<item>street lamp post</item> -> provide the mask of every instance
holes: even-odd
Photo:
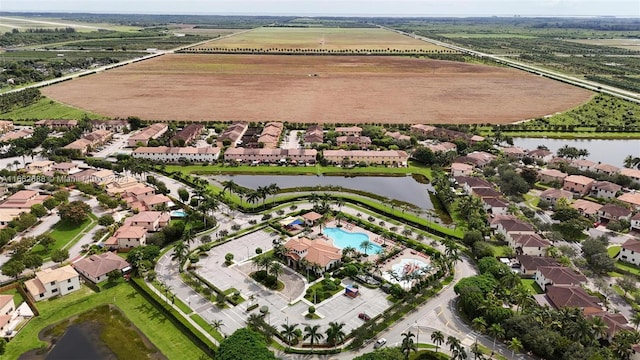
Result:
[[[417,330],[416,341],[416,348],[419,348],[419,339],[420,329],[417,323],[417,319],[415,322],[415,326]]]

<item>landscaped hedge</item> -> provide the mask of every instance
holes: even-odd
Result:
[[[215,352],[216,346],[174,309],[164,301],[160,299],[156,293],[149,289],[143,279],[132,277],[129,282],[135,289],[166,316],[170,321],[199,347],[206,353],[212,356]]]
[[[289,347],[285,349],[285,353],[299,354],[312,355],[310,354],[320,355],[324,355],[337,354],[341,352],[341,348],[323,349],[303,349],[289,348]]]

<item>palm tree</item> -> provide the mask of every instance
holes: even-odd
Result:
[[[329,322],[329,328],[325,331],[327,338],[327,343],[335,347],[339,343],[343,342],[346,336],[345,332],[342,330],[346,323]]]
[[[341,212],[341,208],[345,205],[345,202],[343,198],[340,197],[335,199],[335,204]]]
[[[283,330],[280,332],[283,337],[285,341],[288,345],[292,345],[297,336],[296,335],[296,331],[298,324],[282,324]]]
[[[431,334],[431,338],[432,342],[436,345],[436,354],[438,351],[438,349],[441,344],[444,343],[445,340],[444,335],[441,331],[437,330]]]
[[[184,231],[182,238],[182,240],[188,244],[191,244],[195,239],[195,235],[192,231],[191,229]]]
[[[341,223],[341,221],[344,217],[345,216],[341,213],[337,213],[335,217],[335,219],[338,221],[338,225],[342,224]]]
[[[521,280],[519,276],[513,272],[510,272],[506,274],[500,279],[500,284],[503,288],[508,290],[510,289],[514,289],[519,285],[521,284]]]
[[[493,338],[493,344],[492,353],[495,352],[495,347],[496,339],[503,339],[505,335],[505,331],[503,327],[499,324],[498,323],[494,323],[488,328],[488,332]]]
[[[259,186],[256,190],[256,192],[262,200],[262,207],[264,207],[266,199],[267,196],[269,191],[267,186]]]
[[[461,345],[460,340],[453,336],[448,336],[446,340],[446,344],[450,346],[449,347],[450,351],[452,351]]]
[[[479,360],[477,359],[483,360],[484,358],[483,352],[479,345],[478,346],[477,339],[476,339],[475,343],[471,346],[471,353],[474,354],[474,359]]]
[[[176,243],[174,247],[174,251],[172,256],[172,260],[177,260],[179,264],[179,272],[183,272],[182,265],[186,259],[186,258],[188,254],[188,245],[183,241],[181,240]]]
[[[213,319],[215,320],[211,320],[210,323],[211,328],[218,332],[220,332],[220,330],[223,325],[223,321],[221,320]]]
[[[279,186],[275,183],[272,183],[268,185],[268,191],[271,196],[272,194],[272,205],[275,201],[275,195],[281,190]]]
[[[409,332],[401,334],[403,338],[402,341],[401,350],[404,354],[405,356],[405,360],[407,360],[409,357],[411,351],[417,351],[417,347],[413,339],[416,335],[409,331]]]
[[[356,249],[354,247],[350,246],[347,246],[343,248],[342,251],[343,256],[348,257],[356,253]]]
[[[482,317],[477,317],[473,319],[472,324],[472,328],[477,331],[481,333],[484,333],[487,327],[487,324],[484,318]]]
[[[519,352],[523,349],[523,345],[521,341],[518,338],[514,337],[509,341],[508,348],[512,350],[512,357],[516,356],[515,355],[515,352]]]
[[[264,321],[261,315],[257,313],[256,313],[249,315],[246,322],[248,327],[253,330],[256,331],[261,328],[261,327],[264,322]]]
[[[364,240],[359,246],[364,252],[365,256],[367,255],[367,251],[372,249],[373,245],[372,243],[367,240]]]
[[[608,330],[608,326],[601,317],[597,316],[593,316],[592,318],[588,320],[588,322],[591,328],[592,332],[592,336],[596,339],[606,339],[608,335],[607,330]]]
[[[310,202],[314,205],[314,209],[316,207],[320,200],[320,198],[319,194],[318,194],[314,192],[314,193],[311,194],[309,198]]]
[[[312,325],[308,325],[304,327],[305,336],[304,334],[303,340],[305,340],[310,339],[310,343],[313,350],[314,343],[318,342],[324,338],[324,335],[318,331],[320,327],[319,325],[310,326]]]
[[[222,191],[223,193],[228,190],[230,195],[232,192],[236,192],[238,188],[238,186],[233,180],[230,180],[223,182],[223,189]]]
[[[278,280],[278,276],[284,272],[284,271],[281,264],[277,262],[275,262],[271,264],[269,269],[268,272],[275,277],[276,282],[276,284]]]
[[[635,157],[631,155],[628,155],[624,160],[624,167],[629,168],[640,168],[640,157]]]
[[[259,268],[257,269],[264,268],[265,272],[268,274],[273,261],[272,255],[271,257],[270,254],[265,254],[263,255],[256,257],[252,260],[255,266]]]
[[[246,200],[251,203],[254,204],[261,198],[262,198],[261,194],[258,191],[252,190],[246,194]]]
[[[570,323],[566,330],[566,334],[571,340],[579,342],[585,345],[593,343],[592,330],[590,325],[586,319],[579,317],[576,321]]]
[[[630,321],[634,326],[635,324],[635,330],[638,331],[638,329],[640,326],[640,312],[635,312],[637,313],[634,313],[630,320]]]

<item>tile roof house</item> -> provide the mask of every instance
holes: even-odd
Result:
[[[455,144],[448,142],[440,142],[438,143],[425,145],[425,149],[426,147],[434,153],[440,152],[444,153],[449,152],[454,152],[457,150],[457,146]]]
[[[397,150],[374,150],[370,151],[362,150],[326,150],[322,152],[324,157],[329,163],[341,164],[345,159],[353,163],[358,163],[363,162],[369,164],[377,164],[394,166],[407,167],[409,155],[405,151]]]
[[[461,186],[465,193],[470,195],[474,189],[481,188],[486,188],[493,189],[493,184],[483,179],[478,177],[462,176],[454,177],[454,179],[459,186]]]
[[[335,129],[335,133],[343,135],[358,136],[360,136],[362,132],[362,128],[357,126],[353,126],[349,127],[336,127]]]
[[[46,160],[44,161],[35,161],[26,165],[25,169],[27,170],[28,174],[39,174],[51,171],[54,164],[56,164],[52,161]]]
[[[157,139],[168,131],[168,125],[161,123],[154,123],[148,127],[140,130],[137,134],[131,135],[127,141],[128,147],[134,147],[141,143],[144,146],[148,145],[149,140],[153,139]]]
[[[510,233],[525,234],[535,234],[535,230],[532,225],[522,220],[515,218],[511,219],[502,219],[495,222],[496,230],[498,233],[502,233],[506,237],[508,238]]]
[[[80,289],[79,274],[69,265],[54,269],[51,268],[36,272],[34,279],[30,279],[24,283],[28,291],[36,301],[45,300],[58,295],[63,296],[67,294]]]
[[[602,310],[602,305],[600,299],[587,293],[581,286],[573,285],[566,286],[564,285],[549,285],[546,292],[543,296],[549,305],[556,309],[560,309],[564,307],[591,308]]]
[[[20,190],[7,198],[4,202],[0,204],[0,208],[23,209],[30,209],[32,205],[38,204],[42,204],[50,196],[46,195],[40,195],[37,191],[31,190]]]
[[[551,241],[543,238],[537,234],[532,234],[526,233],[522,234],[518,233],[510,233],[508,239],[510,246],[515,250],[516,254],[521,254],[541,257],[545,255],[548,248],[552,245]]]
[[[433,135],[436,128],[433,126],[421,124],[415,124],[410,127],[411,132],[425,136],[431,136]]]
[[[407,142],[411,141],[411,137],[403,134],[399,132],[391,132],[387,131],[384,135],[392,138],[398,142]]]
[[[520,269],[522,274],[528,276],[533,276],[539,267],[544,266],[561,266],[554,258],[548,257],[544,257],[533,256],[522,254],[520,255],[516,255],[516,258],[521,265]]]
[[[304,258],[310,264],[317,264],[318,268],[313,269],[320,274],[330,269],[339,265],[342,255],[342,251],[338,248],[332,245],[327,241],[320,238],[313,240],[305,238],[291,238],[284,246],[289,250],[287,254],[288,262],[288,266],[300,266],[299,261]]]
[[[553,154],[551,151],[543,149],[533,149],[535,150],[530,150],[527,154],[527,156],[534,159],[535,160],[541,161],[546,163],[552,159],[553,158]]]
[[[276,163],[280,163],[287,162],[301,164],[306,163],[315,164],[318,152],[316,149],[275,149],[253,148],[228,148],[224,153],[224,160],[227,162],[241,162]]]
[[[631,216],[631,211],[624,207],[612,203],[608,203],[601,207],[598,211],[598,215],[601,220],[618,220],[625,219],[629,220]]]
[[[160,194],[156,194],[152,195],[149,195],[136,198],[145,205],[146,210],[157,210],[165,203],[168,207],[171,203],[171,199],[164,195]]]
[[[0,138],[0,142],[5,143],[20,138],[28,138],[32,136],[34,131],[30,129],[20,129],[20,130],[9,132],[5,134],[3,134]]]
[[[594,182],[591,190],[591,194],[596,197],[600,198],[609,199],[615,198],[617,194],[623,188],[619,185],[615,184],[608,181],[598,181]]]
[[[627,262],[635,265],[640,266],[640,240],[634,239],[629,239],[623,244],[622,244],[620,252],[617,258],[621,261]]]
[[[323,143],[324,139],[324,134],[322,125],[312,125],[307,128],[304,137],[304,144],[307,148],[315,144],[319,144]]]
[[[556,204],[559,199],[563,199],[570,200],[573,198],[573,194],[569,191],[564,190],[560,189],[552,188],[545,190],[540,193],[539,197],[554,205]]]
[[[620,168],[609,164],[602,163],[598,163],[592,167],[592,171],[593,171],[597,173],[601,173],[605,174],[612,175],[618,172]]]
[[[547,286],[552,285],[579,285],[587,280],[585,276],[569,268],[562,266],[540,266],[536,271],[535,276],[535,280],[542,290],[546,291]]]
[[[451,164],[451,175],[455,177],[464,176],[468,176],[472,174],[474,169],[475,168],[471,165],[463,163],[462,163],[459,163],[455,162]]]
[[[160,230],[169,224],[170,218],[170,214],[165,212],[155,211],[143,211],[125,219],[124,224],[126,226],[136,226],[143,227],[149,232],[156,232]]]
[[[585,159],[575,159],[571,161],[569,165],[581,171],[593,171],[593,167],[597,164],[596,163]]]
[[[563,188],[565,190],[582,195],[586,195],[590,192],[592,187],[595,180],[585,176],[579,175],[569,175],[564,179]]]
[[[623,194],[617,198],[618,200],[628,204],[632,207],[636,209],[640,209],[640,192],[628,192],[630,193],[625,193]]]
[[[178,131],[175,135],[171,137],[169,142],[171,145],[180,147],[181,146],[187,145],[197,139],[200,135],[205,129],[205,125],[196,123],[191,123],[183,128],[182,130]]]
[[[622,330],[632,331],[634,329],[628,325],[628,320],[623,314],[619,313],[611,313],[602,309],[588,308],[583,309],[583,313],[588,320],[594,317],[600,317],[607,326],[606,330],[607,334],[606,340],[611,341],[616,333]]]
[[[135,247],[146,245],[146,235],[147,231],[145,227],[138,226],[122,225],[114,234],[114,235],[105,241],[105,245],[111,250],[128,251]]]
[[[494,198],[482,198],[484,205],[484,209],[489,213],[493,215],[503,215],[508,213],[509,202],[503,198],[499,197]]]
[[[625,176],[629,177],[632,181],[634,183],[640,185],[640,169],[621,168],[618,173]]]
[[[68,130],[77,126],[79,121],[75,120],[39,120],[34,123],[35,126],[45,126],[55,130]]]
[[[356,146],[362,150],[366,150],[372,143],[370,138],[366,136],[356,136],[347,135],[343,136],[338,136],[336,139],[336,144],[339,146],[349,146],[347,147]]]
[[[129,125],[128,121],[124,120],[105,120],[107,121],[99,120],[95,120],[91,122],[91,124],[93,129],[96,130],[98,129],[111,131],[114,132],[123,132],[129,129]]]
[[[495,155],[482,151],[475,151],[465,155],[470,158],[475,159],[478,161],[477,166],[482,167],[486,166],[488,163],[497,158]]]
[[[278,147],[279,140],[282,133],[284,127],[283,123],[277,122],[270,122],[265,125],[259,138],[258,139],[258,143],[262,143],[264,148],[269,148],[273,149]]]
[[[79,172],[80,170],[77,164],[69,162],[64,162],[62,163],[58,163],[53,165],[52,167],[52,171],[55,172],[59,172],[65,174],[71,174]]]
[[[541,182],[546,183],[551,183],[556,182],[561,183],[565,180],[564,179],[569,175],[561,171],[554,169],[543,169],[539,171],[538,172],[538,176]]]
[[[161,146],[157,147],[137,147],[132,153],[133,158],[146,159],[156,161],[177,163],[183,161],[203,163],[210,162],[214,162],[219,158],[220,152],[220,148],[216,147],[172,147]]]
[[[502,198],[502,193],[491,188],[488,188],[481,187],[477,188],[472,188],[472,195],[479,197],[482,199],[489,198]]]
[[[73,264],[73,266],[77,272],[81,274],[92,282],[98,284],[108,279],[108,273],[112,271],[117,270],[124,272],[131,268],[129,263],[119,256],[112,252],[109,251],[101,254],[95,254],[80,260]]]
[[[504,155],[510,158],[522,159],[525,155],[526,154],[525,150],[522,149],[517,147],[507,147],[502,149]]]
[[[601,204],[597,203],[587,200],[582,199],[578,199],[569,205],[569,206],[579,211],[582,215],[587,216],[593,216],[597,215],[598,211],[602,206]]]
[[[218,147],[222,147],[222,143],[226,140],[230,141],[230,145],[232,148],[237,146],[248,129],[248,123],[244,122],[235,122],[224,130],[220,136],[218,136],[217,141],[219,143]]]
[[[640,231],[640,212],[637,213],[631,217],[630,222],[630,230],[633,231]]]
[[[10,324],[12,319],[17,315],[15,312],[16,308],[13,295],[0,295],[0,337],[8,337],[12,332],[13,328]]]

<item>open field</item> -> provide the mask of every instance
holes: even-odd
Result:
[[[88,23],[77,21],[72,21],[56,18],[32,17],[28,17],[10,16],[12,17],[0,16],[0,32],[10,31],[15,28],[21,31],[38,28],[39,29],[50,29],[71,27],[79,31],[94,31],[99,29],[103,29],[123,31],[133,31],[139,29],[137,27],[103,23]]]
[[[175,33],[181,33],[193,35],[198,35],[212,37],[229,35],[238,32],[242,31],[246,31],[248,29],[235,29],[219,28],[199,27],[196,25],[183,24],[185,25],[176,26],[175,28],[170,28],[171,31]]]
[[[445,50],[445,48],[421,41],[386,30],[378,28],[293,28],[263,27],[235,36],[208,43],[193,48],[196,49],[218,48],[227,49],[240,49],[244,48],[259,49],[307,49],[330,50],[355,50],[359,49],[372,50],[384,50],[388,49],[401,50]]]
[[[548,115],[575,107],[590,99],[592,92],[512,69],[465,63],[403,57],[220,55],[171,54],[102,73],[73,80],[42,89],[45,95],[66,104],[110,117],[138,116],[150,120],[213,120],[278,121],[336,123],[506,123]]]
[[[105,117],[73,107],[65,105],[47,98],[42,98],[35,103],[26,107],[15,109],[9,112],[0,114],[0,119],[14,120],[30,120],[53,119],[80,119],[86,116],[91,119],[104,119]]]
[[[605,46],[621,48],[625,49],[632,50],[640,51],[640,39],[580,39],[578,40],[566,40],[573,42],[583,44],[601,46]]]

